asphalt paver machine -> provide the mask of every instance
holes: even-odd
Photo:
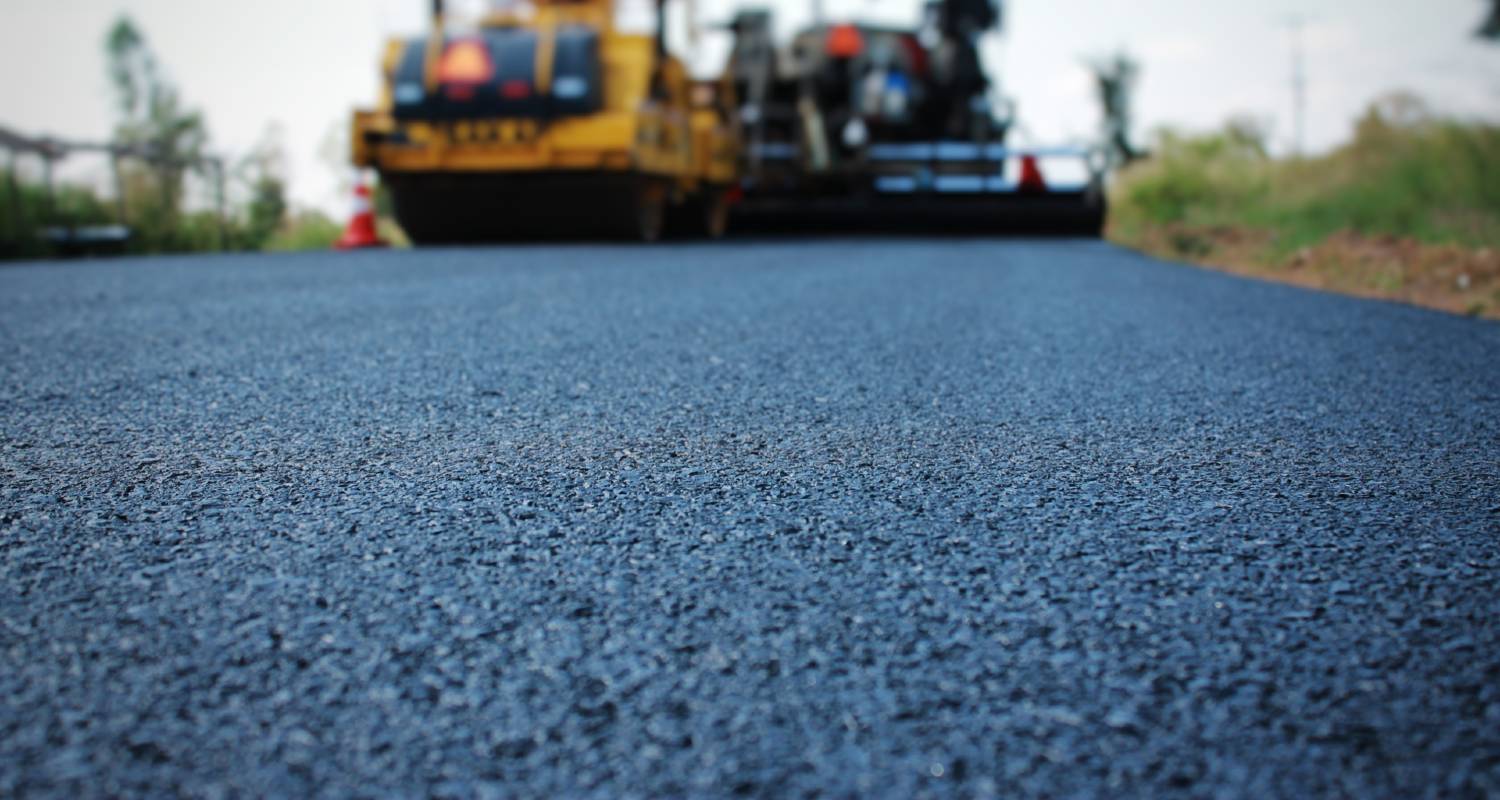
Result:
[[[817,21],[784,44],[775,40],[770,11],[744,10],[733,21],[734,46],[727,68],[737,96],[744,143],[739,214],[747,220],[768,220],[775,224],[840,221],[883,224],[893,219],[930,228],[953,225],[966,229],[1099,234],[1105,218],[1104,154],[1087,147],[1012,147],[1010,103],[992,102],[993,86],[980,57],[980,38],[1002,29],[1000,0],[935,0],[924,7],[923,21],[912,29],[852,22]]]

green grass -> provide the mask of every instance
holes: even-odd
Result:
[[[50,199],[44,188],[37,184],[12,177],[6,170],[0,169],[0,258],[32,258],[46,256],[47,249],[40,237],[42,229],[49,225],[80,226],[105,224],[111,220],[113,208],[86,189],[60,183]]]
[[[1277,259],[1341,232],[1407,238],[1431,244],[1458,244],[1476,247],[1500,245],[1500,126],[1435,118],[1411,98],[1395,97],[1374,105],[1360,121],[1351,142],[1321,157],[1279,160],[1268,157],[1260,137],[1250,126],[1233,124],[1211,135],[1183,136],[1169,132],[1159,135],[1153,157],[1122,172],[1112,194],[1114,235],[1129,244],[1164,226],[1184,230],[1226,227],[1250,228],[1270,234],[1268,258]],[[1183,256],[1196,257],[1191,236],[1185,236]]]
[[[290,216],[281,227],[271,238],[265,247],[267,251],[280,252],[322,250],[329,250],[342,233],[342,227],[318,211],[304,211]]]
[[[1112,186],[1109,236],[1117,242],[1161,256],[1333,291],[1393,299],[1452,311],[1500,318],[1500,126],[1435,117],[1413,98],[1396,95],[1370,107],[1346,145],[1318,157],[1277,159],[1268,156],[1262,137],[1250,124],[1232,124],[1215,133],[1193,136],[1162,132],[1151,157],[1124,170]]]
[[[233,209],[222,222],[212,211],[171,211],[160,201],[159,194],[138,174],[130,188],[127,221],[133,235],[127,250],[132,253],[239,251],[250,250],[287,251],[329,249],[342,232],[342,226],[320,213],[308,210],[288,214],[269,233],[256,231],[244,209]],[[48,226],[82,226],[114,223],[119,220],[118,203],[112,198],[99,196],[91,188],[59,182],[51,199],[41,184],[12,177],[0,168],[0,259],[43,258],[54,255],[41,233]]]

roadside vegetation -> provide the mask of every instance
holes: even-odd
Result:
[[[1500,126],[1441,118],[1411,95],[1393,95],[1373,104],[1359,121],[1350,143],[1319,157],[1278,159],[1268,156],[1264,133],[1251,122],[1235,121],[1208,135],[1185,135],[1167,130],[1157,135],[1149,157],[1124,168],[1112,190],[1111,239],[1152,254],[1333,291],[1394,299],[1460,313],[1500,318]]]
[[[129,239],[114,249],[132,253],[324,249],[340,236],[340,226],[317,211],[292,209],[287,199],[283,148],[273,126],[253,151],[233,159],[211,157],[209,132],[202,114],[186,105],[138,27],[122,16],[103,39],[117,120],[111,143],[123,149],[152,154],[150,158],[122,157],[109,188],[56,181],[49,194],[39,156],[23,156],[0,168],[0,258],[37,258],[63,253],[46,233],[121,225],[129,230]],[[81,154],[71,158],[90,159],[106,172],[112,168],[109,155]]]
[[[131,181],[127,177],[127,203],[123,221],[132,233],[122,249],[136,254],[223,251],[289,251],[329,249],[342,232],[342,226],[318,210],[288,210],[279,186],[261,186],[248,201],[231,205],[222,219],[213,209],[175,209],[170,212],[153,198],[145,180]],[[39,182],[0,168],[0,191],[7,195],[0,203],[0,259],[43,258],[58,254],[43,236],[48,228],[82,229],[118,224],[123,220],[115,199],[88,186],[59,183],[50,201],[44,187]]]

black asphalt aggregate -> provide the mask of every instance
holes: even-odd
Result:
[[[1500,786],[1500,326],[1398,305],[1333,296],[1164,264],[1097,242],[842,238],[642,247],[598,245],[27,264],[0,269],[0,796],[780,797],[1497,796]]]

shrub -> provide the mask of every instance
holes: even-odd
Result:
[[[291,215],[267,244],[266,249],[273,251],[300,251],[329,249],[342,233],[342,227],[320,212],[314,211],[303,211]]]
[[[1318,158],[1274,160],[1267,157],[1261,136],[1241,122],[1207,135],[1187,136],[1166,130],[1157,136],[1153,157],[1120,173],[1112,194],[1115,231],[1123,239],[1139,238],[1149,226],[1246,226],[1270,230],[1279,253],[1313,244],[1339,231],[1413,238],[1423,242],[1480,245],[1500,243],[1500,126],[1435,118],[1420,101],[1408,95],[1393,95],[1372,105],[1356,126],[1354,138],[1345,146]]]

